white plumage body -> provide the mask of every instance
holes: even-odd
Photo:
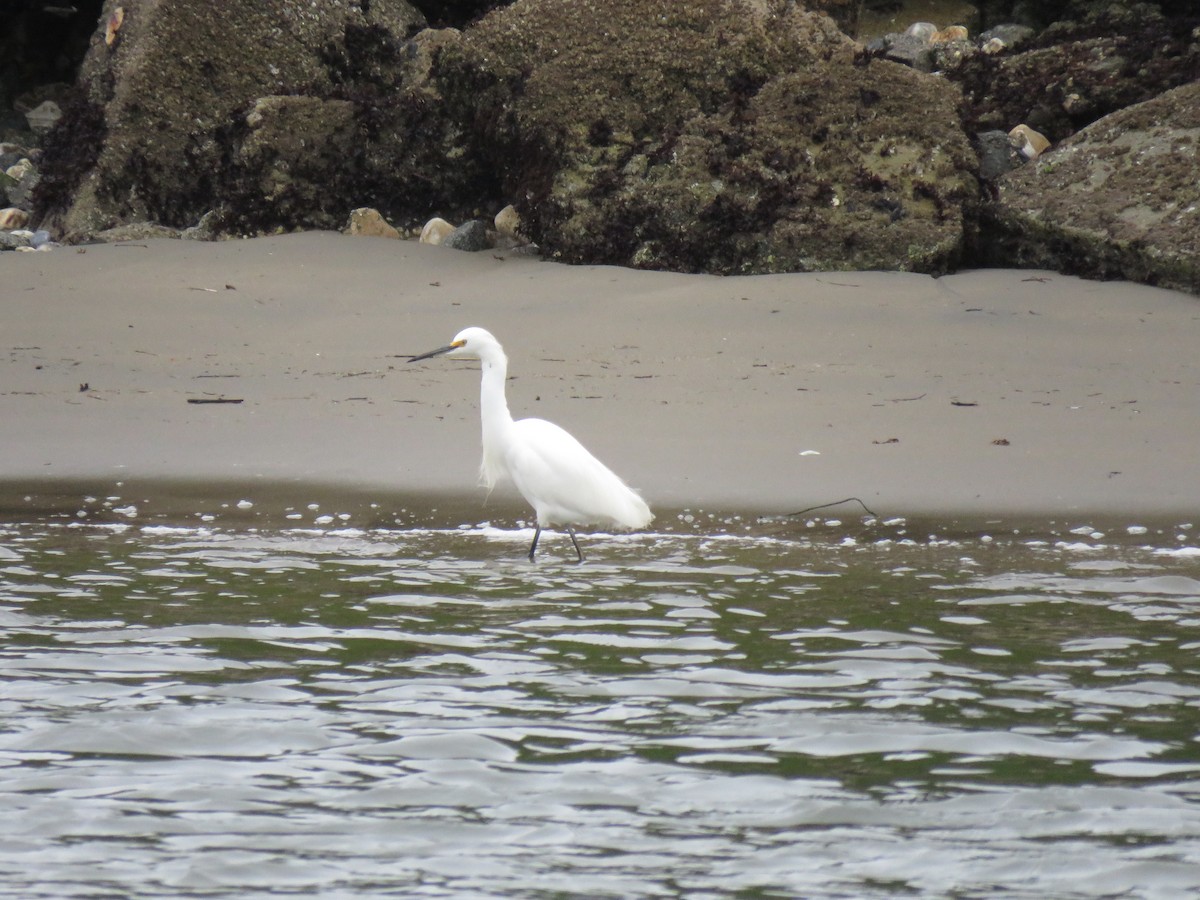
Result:
[[[483,455],[480,480],[488,489],[507,476],[535,511],[538,526],[529,555],[532,560],[542,526],[566,525],[574,543],[573,525],[598,525],[630,529],[644,527],[654,518],[646,502],[566,430],[540,418],[512,419],[504,393],[508,361],[499,342],[485,329],[473,327],[462,330],[448,346],[414,357],[413,361],[444,354],[452,358],[479,358],[482,365],[480,403]]]
[[[486,437],[484,447],[483,481],[490,488],[499,477],[507,476],[534,509],[540,526],[581,524],[603,525],[630,529],[644,527],[653,519],[646,502],[563,428],[544,419],[528,418],[513,422],[512,439],[505,447],[489,453]]]

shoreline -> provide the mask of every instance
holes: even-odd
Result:
[[[175,530],[384,536],[409,532],[494,535],[497,529],[523,548],[534,531],[531,512],[517,494],[392,493],[377,489],[326,484],[155,480],[115,482],[72,480],[44,482],[0,482],[0,528],[34,526],[82,533]],[[1195,515],[1164,513],[1137,515],[1107,510],[1042,513],[923,512],[888,517],[876,509],[869,513],[856,503],[844,503],[798,516],[742,510],[655,507],[655,518],[648,527],[627,536],[634,540],[664,536],[702,539],[779,540],[866,550],[910,545],[935,547],[963,543],[1003,554],[1014,546],[1089,553],[1111,547],[1179,552],[1193,557],[1200,538],[1200,523]],[[614,535],[621,541],[625,534],[608,528],[577,528],[581,539]],[[571,556],[564,528],[544,529],[544,539],[564,543]]]
[[[134,485],[167,498],[170,485],[264,485],[270,495],[293,484],[298,494],[427,498],[479,522],[494,513],[526,515],[521,499],[500,488],[487,505],[476,483],[479,438],[477,364],[447,361],[409,366],[406,357],[439,346],[468,324],[488,326],[510,356],[509,401],[515,416],[539,415],[564,425],[658,509],[771,516],[857,495],[883,518],[1183,520],[1200,510],[1197,334],[1200,302],[1186,294],[1124,283],[1091,282],[1047,272],[980,270],[941,277],[875,272],[722,277],[561,265],[506,253],[471,254],[413,243],[313,232],[216,244],[165,240],[6,255],[5,391],[0,392],[0,492],[10,497],[24,485]]]

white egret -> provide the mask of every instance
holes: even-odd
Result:
[[[563,428],[540,418],[512,419],[506,399],[507,358],[500,343],[485,329],[471,326],[458,333],[449,345],[410,358],[410,363],[441,355],[451,358],[480,359],[481,365],[480,407],[482,430],[481,482],[490,490],[500,478],[508,476],[536,513],[536,529],[528,555],[532,563],[543,527],[565,525],[579,559],[583,559],[573,526],[593,524],[633,529],[647,526],[653,516],[646,502]]]

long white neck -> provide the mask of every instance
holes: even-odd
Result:
[[[490,489],[498,478],[508,473],[502,450],[510,444],[509,436],[513,429],[513,419],[507,405],[505,390],[507,371],[507,358],[498,346],[481,357],[481,385],[480,402],[483,456],[480,479]]]

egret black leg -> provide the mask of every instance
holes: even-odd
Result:
[[[531,563],[533,562],[541,531],[540,524],[535,527],[535,533],[528,554],[528,558]]]
[[[574,529],[568,526],[568,533],[570,537],[577,554],[577,561],[581,563],[583,562],[583,556],[581,550],[577,541]]]

